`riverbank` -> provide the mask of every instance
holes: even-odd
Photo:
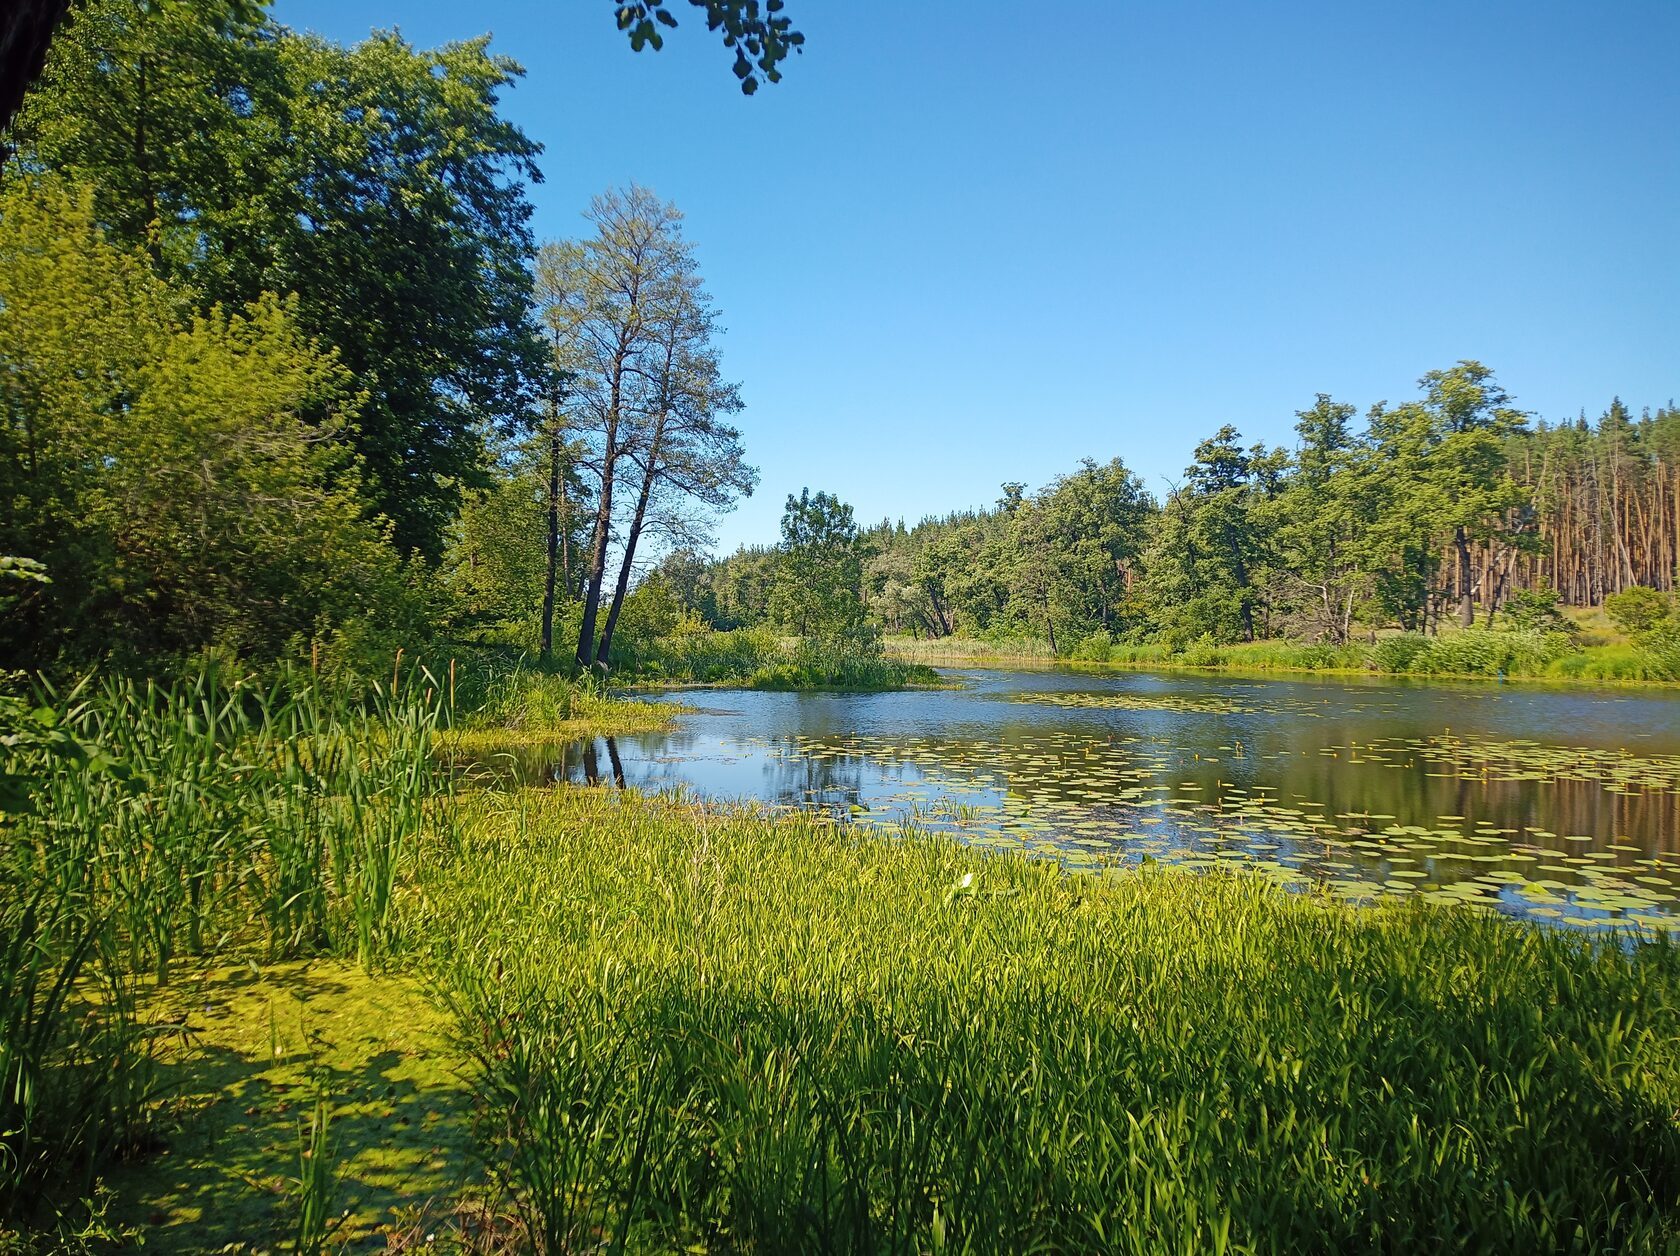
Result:
[[[283,1226],[300,1120],[320,1095],[340,1136],[329,1196],[349,1235],[490,1230],[494,1242],[561,1252],[594,1235],[646,1252],[728,1242],[758,1250],[1024,1249],[1347,1250],[1348,1246],[1656,1250],[1676,1236],[1680,1186],[1680,950],[1659,944],[1624,951],[1455,909],[1354,909],[1236,875],[1147,871],[1069,878],[1041,861],[977,853],[946,841],[859,835],[821,823],[580,788],[463,801],[457,849],[429,851],[404,895],[397,947],[378,977],[322,965],[253,977],[243,1004],[209,993],[208,1009],[244,1020],[205,1039],[204,1068],[228,1069],[223,1040],[259,1042],[277,1021],[287,1059],[221,1109],[246,1113],[219,1178],[199,1159],[173,1179],[145,1166],[109,1179],[126,1216],[150,1217],[155,1242],[235,1219]],[[418,976],[434,1011],[393,1041],[388,992],[411,991]],[[391,1193],[392,1165],[417,1154],[410,1191]],[[299,993],[265,1005],[263,981]],[[190,1198],[154,1183],[199,1182]],[[310,1081],[292,1057],[324,1061]],[[471,1109],[480,1141],[463,1146]]]
[[[1474,630],[1434,639],[1389,637],[1374,645],[1333,646],[1277,641],[1222,646],[1202,645],[1180,650],[1154,645],[1113,645],[1056,656],[1021,642],[990,643],[949,638],[933,641],[890,638],[886,648],[893,657],[940,666],[1003,667],[1072,666],[1142,672],[1382,678],[1391,680],[1517,682],[1583,687],[1668,689],[1680,686],[1663,664],[1630,644],[1591,645],[1577,649],[1545,649],[1521,634],[1499,634]]]
[[[40,1190],[64,1212],[13,1248],[314,1249],[349,1242],[476,1252],[751,1248],[757,1250],[1346,1250],[1350,1247],[1663,1250],[1680,1232],[1680,950],[1670,943],[1545,932],[1470,906],[1357,906],[1243,873],[1086,862],[1087,871],[920,834],[599,788],[453,790],[437,771],[424,708],[316,710],[303,694],[201,746],[167,704],[121,705],[136,783],[54,785],[19,839],[40,844],[72,822],[96,844],[69,872],[195,859],[201,898],[130,897],[132,878],[76,882],[103,902],[86,988],[112,992],[44,1025],[68,1036],[39,1060],[35,1138],[73,1133],[55,1103],[105,1113],[86,1187],[55,1177],[59,1161],[32,1160]],[[662,721],[670,711],[617,700],[596,715]],[[84,1044],[103,1044],[109,1064],[98,1076],[75,1071]],[[316,863],[300,863],[296,841],[320,826],[328,837]],[[298,760],[278,758],[307,714],[312,723]],[[7,946],[30,945],[9,894]],[[163,805],[188,794],[218,807]]]

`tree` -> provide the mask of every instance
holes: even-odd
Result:
[[[1400,555],[1405,580],[1394,587],[1403,621],[1427,609],[1443,547],[1452,557],[1450,584],[1462,627],[1473,624],[1478,591],[1491,616],[1504,582],[1496,569],[1502,559],[1507,565],[1538,542],[1530,491],[1511,477],[1506,447],[1509,440],[1526,432],[1526,415],[1510,405],[1510,399],[1484,365],[1467,359],[1446,370],[1429,371],[1418,383],[1425,397],[1394,408],[1376,407],[1370,417],[1370,430],[1384,465],[1384,503],[1378,531],[1390,552]],[[1478,573],[1474,551],[1479,548],[1486,558]]]
[[[656,331],[656,344],[649,356],[653,367],[640,439],[626,444],[626,453],[640,483],[623,535],[618,576],[596,652],[598,662],[609,660],[613,635],[628,591],[639,545],[653,508],[662,501],[679,515],[689,503],[710,511],[729,509],[736,497],[750,495],[757,481],[757,471],[746,464],[738,430],[722,419],[742,408],[737,387],[722,380],[715,344],[716,321],[687,243],[679,239],[672,246],[669,277],[658,286],[658,299],[650,304],[649,317]]]
[[[1354,610],[1367,585],[1365,540],[1373,495],[1365,449],[1349,428],[1356,408],[1320,393],[1311,409],[1297,412],[1294,471],[1275,501],[1275,527],[1281,567],[1309,593],[1307,619],[1321,636],[1337,645],[1350,640]]]
[[[688,0],[704,10],[709,31],[722,32],[725,47],[735,52],[734,71],[745,95],[756,93],[760,80],[780,82],[780,61],[802,49],[803,37],[782,12],[782,0],[718,0]],[[42,71],[53,38],[72,7],[70,0],[13,0],[0,19],[0,131],[4,131],[17,112],[30,85]],[[628,33],[633,50],[663,47],[659,26],[675,27],[679,24],[669,5],[655,0],[613,1],[619,29]],[[172,0],[146,0],[148,10],[165,8]],[[241,0],[240,10],[248,16],[258,8],[251,0]]]
[[[1236,430],[1228,424],[1196,447],[1194,463],[1185,471],[1185,484],[1171,493],[1163,513],[1150,563],[1152,590],[1161,620],[1182,634],[1208,634],[1218,639],[1258,640],[1266,604],[1266,578],[1274,564],[1273,513],[1267,505],[1281,490],[1286,459],[1281,451],[1269,452],[1260,444],[1244,450]]]
[[[530,320],[529,236],[524,181],[537,179],[535,144],[497,114],[498,93],[521,72],[512,61],[491,55],[483,39],[424,53],[385,33],[350,50],[276,27],[242,1],[91,0],[59,41],[41,83],[18,120],[15,171],[51,169],[95,188],[98,219],[114,242],[146,251],[158,273],[201,308],[242,305],[269,291],[298,294],[297,317],[307,333],[333,348],[365,393],[353,434],[371,499],[393,522],[397,547],[435,559],[463,489],[482,480],[484,430],[523,421],[542,382],[543,355]]]
[[[585,447],[580,464],[594,480],[595,516],[584,573],[582,616],[576,650],[577,663],[586,669],[597,665],[597,622],[613,536],[618,479],[633,452],[647,443],[649,417],[657,410],[662,346],[660,312],[673,307],[687,263],[677,209],[634,185],[626,191],[611,190],[594,198],[586,218],[596,230],[584,241],[552,243],[541,248],[537,264],[542,319],[554,345],[554,366],[568,381],[567,412]]]
[[[1077,472],[1053,480],[1035,499],[1042,530],[1035,542],[1047,547],[1053,559],[1049,569],[1048,595],[1063,622],[1083,632],[1120,629],[1156,508],[1139,479],[1117,458],[1102,465],[1087,457]]]
[[[868,628],[862,594],[863,551],[851,507],[826,492],[811,493],[807,487],[798,497],[788,496],[781,525],[781,559],[770,601],[770,614],[796,634],[826,643],[868,645],[874,640]]]
[[[90,195],[21,184],[0,201],[0,550],[44,562],[53,579],[49,595],[6,617],[3,636],[7,656],[42,663],[58,654],[179,653],[210,646],[272,658],[296,638],[330,635],[355,621],[398,630],[414,606],[381,524],[367,517],[353,455],[339,436],[354,418],[355,392],[340,364],[302,333],[293,302],[267,295],[240,310],[183,316],[179,300],[143,256],[107,242],[94,219]]]

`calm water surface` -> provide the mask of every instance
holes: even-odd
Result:
[[[522,765],[526,776],[657,789],[681,787],[711,799],[751,799],[777,807],[819,809],[843,823],[897,825],[907,820],[982,845],[1031,850],[1078,868],[1101,869],[1115,862],[1242,863],[1302,888],[1316,883],[1348,899],[1423,895],[1571,925],[1668,930],[1680,923],[1680,695],[1513,687],[1245,679],[1049,670],[949,670],[961,689],[883,694],[793,694],[722,690],[655,697],[704,707],[679,718],[675,731],[585,743]]]

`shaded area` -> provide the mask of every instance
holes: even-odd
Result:
[[[188,1040],[166,1051],[160,1079],[170,1107],[162,1147],[143,1163],[121,1166],[110,1177],[116,1220],[137,1227],[148,1249],[213,1253],[235,1243],[266,1247],[290,1234],[300,1150],[318,1094],[327,1096],[331,1113],[330,1135],[339,1177],[333,1211],[349,1210],[336,1235],[344,1243],[379,1242],[420,1204],[458,1198],[475,1184],[468,1106],[443,1039],[448,1021],[407,977],[369,976],[349,963],[319,962],[219,969],[154,993],[155,1010],[187,1025]]]

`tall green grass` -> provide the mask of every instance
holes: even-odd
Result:
[[[812,639],[784,638],[765,628],[683,633],[646,642],[615,661],[618,677],[700,684],[736,684],[764,690],[796,690],[819,689],[870,691],[938,683],[932,668],[861,643],[825,642]]]
[[[1658,644],[1580,645],[1566,633],[1475,628],[1446,629],[1435,635],[1407,632],[1389,634],[1372,641],[1343,644],[1281,640],[1221,645],[1208,636],[1186,643],[1151,642],[1145,643],[1110,642],[1104,633],[1081,641],[1069,657],[1073,660],[1135,667],[1262,672],[1360,672],[1423,677],[1473,677],[1619,681],[1664,681],[1680,676],[1680,662],[1668,659]]]
[[[436,685],[423,673],[363,689],[328,688],[304,673],[264,684],[214,665],[173,683],[111,678],[40,696],[55,712],[53,726],[85,752],[52,754],[35,739],[15,739],[0,769],[30,785],[30,808],[0,819],[0,1082],[0,1217],[29,1205],[48,1176],[86,1187],[89,1168],[112,1151],[139,1141],[153,1099],[147,1062],[157,1027],[141,1023],[133,994],[139,979],[167,981],[182,955],[343,953],[375,966],[384,954],[396,892],[427,833],[446,818],[447,777],[433,770],[431,741],[444,707]]]
[[[485,1149],[542,1250],[974,1251],[1661,1251],[1680,1241],[1680,952],[1664,942],[1617,947],[1443,908],[1350,909],[1243,877],[1155,871],[1075,878],[1050,865],[924,839],[893,841],[794,818],[779,821],[616,794],[563,791],[471,800],[458,857],[430,865],[407,930],[453,1001],[492,1140]]]

